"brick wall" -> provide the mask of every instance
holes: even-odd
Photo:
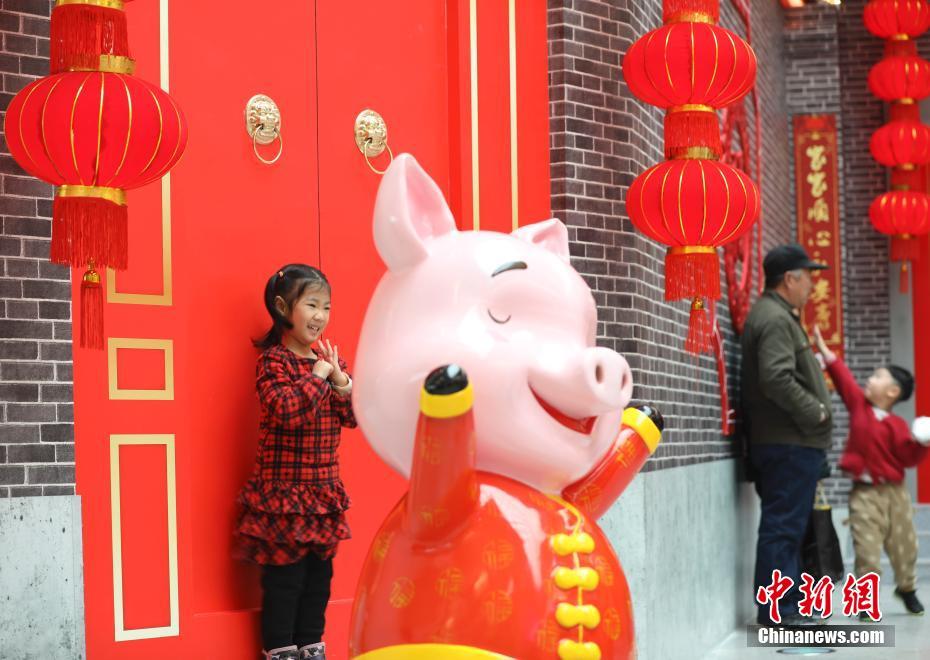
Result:
[[[573,263],[593,288],[599,311],[598,342],[624,354],[634,371],[635,399],[655,402],[665,416],[668,430],[647,471],[731,457],[741,451],[737,443],[720,435],[720,408],[715,361],[708,356],[694,358],[682,350],[689,310],[685,303],[665,304],[663,297],[664,248],[635,231],[625,211],[624,201],[628,187],[637,175],[662,159],[662,112],[635,99],[623,81],[620,66],[623,55],[635,39],[661,24],[661,1],[617,0],[598,2],[586,0],[549,0],[551,172],[553,213],[569,226]],[[765,248],[784,241],[791,235],[793,205],[784,192],[790,173],[790,146],[784,84],[782,13],[776,2],[753,3],[753,44],[761,64],[758,85],[763,116]],[[738,350],[730,325],[728,308],[724,301],[716,307],[726,339],[732,398],[737,396]],[[742,33],[742,25],[728,0],[722,0],[721,24]]]
[[[10,157],[5,140],[0,145],[0,171],[2,230],[0,237],[0,425],[0,496],[74,494],[73,396],[71,338],[71,289],[69,269],[48,262],[51,225],[52,187],[27,176]],[[33,79],[48,73],[50,0],[1,0],[0,21],[2,91],[0,95],[0,122],[12,97]]]

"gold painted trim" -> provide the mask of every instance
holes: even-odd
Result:
[[[131,75],[134,73],[136,64],[134,60],[128,57],[108,54],[102,54],[99,58],[99,63],[97,67],[91,68],[76,66],[70,67],[66,70],[73,72],[80,71],[96,71],[108,73],[115,73]]]
[[[175,438],[174,434],[111,434],[110,439],[110,482],[112,549],[115,638],[116,642],[179,636],[178,557],[177,524]],[[126,629],[124,622],[124,600],[122,574],[122,548],[120,470],[120,446],[164,445],[166,449],[166,465],[169,589],[169,606],[170,622],[168,626],[151,628]]]
[[[56,7],[67,5],[89,5],[113,9],[120,10],[124,10],[124,4],[123,0],[56,0]]]
[[[472,408],[474,397],[472,386],[470,382],[465,388],[452,394],[431,394],[425,388],[421,388],[420,405],[421,412],[428,417],[443,419],[455,417],[462,415]]]
[[[470,45],[470,76],[471,98],[471,140],[472,182],[473,226],[474,230],[480,230],[480,208],[479,159],[478,104],[478,46],[477,23],[477,0],[470,0],[469,17]]]
[[[661,432],[652,420],[643,412],[635,408],[628,408],[624,410],[622,417],[622,424],[634,429],[646,444],[649,450],[650,455],[654,453],[661,440]]]
[[[104,199],[118,205],[122,206],[126,206],[126,198],[125,191],[119,188],[96,186],[72,185],[65,184],[59,187],[55,196],[62,197],[90,197]]]
[[[173,340],[155,339],[119,338],[109,337],[108,342],[108,366],[109,400],[174,400]],[[164,354],[164,365],[165,387],[161,390],[152,390],[146,389],[140,390],[120,389],[118,385],[118,349],[161,350]]]
[[[477,648],[458,645],[425,643],[423,644],[407,644],[391,646],[373,650],[354,657],[354,660],[435,660],[441,658],[445,660],[515,660],[513,658]]]
[[[161,180],[162,232],[162,272],[163,282],[161,294],[120,293],[116,291],[116,271],[110,268],[107,269],[107,303],[161,306],[173,306],[171,232],[171,175],[169,171]],[[168,30],[169,0],[159,0],[160,58],[160,86],[167,94],[170,90],[169,83],[169,34]]]
[[[516,230],[519,225],[518,150],[517,99],[516,7],[515,6],[516,0],[509,0],[508,16],[509,32],[509,67],[510,103],[511,190],[512,212],[512,229]]]

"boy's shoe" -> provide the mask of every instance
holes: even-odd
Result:
[[[304,646],[299,649],[299,660],[325,660],[325,642],[320,642],[318,643]]]
[[[296,645],[290,645],[292,646],[278,648],[268,651],[262,650],[262,656],[263,660],[300,660],[301,656]]]
[[[902,601],[910,614],[921,615],[925,612],[923,606],[916,596],[916,590],[906,592],[902,592],[900,589],[896,588],[893,594]]]
[[[877,623],[880,620],[873,619],[869,613],[865,611],[859,612],[858,618],[862,621],[873,622]]]

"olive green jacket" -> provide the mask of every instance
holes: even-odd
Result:
[[[750,442],[765,444],[790,444],[825,449],[831,446],[832,414],[829,392],[820,366],[816,359],[807,335],[788,302],[774,291],[766,291],[754,305],[746,321],[741,340],[742,348],[741,379],[743,417]]]

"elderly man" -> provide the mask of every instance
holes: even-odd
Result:
[[[755,573],[755,587],[771,585],[773,569],[794,580],[794,586],[781,600],[779,606],[783,625],[810,623],[811,619],[799,616],[800,550],[812,507],[817,482],[825,465],[825,451],[831,444],[832,417],[829,394],[823,374],[800,320],[800,311],[810,296],[813,286],[811,272],[826,267],[812,261],[800,245],[777,246],[767,254],[763,263],[767,288],[749,313],[742,336],[742,405],[749,441],[750,460],[756,474],[755,484],[761,503]],[[771,625],[769,607],[759,605],[758,620],[759,625]]]

